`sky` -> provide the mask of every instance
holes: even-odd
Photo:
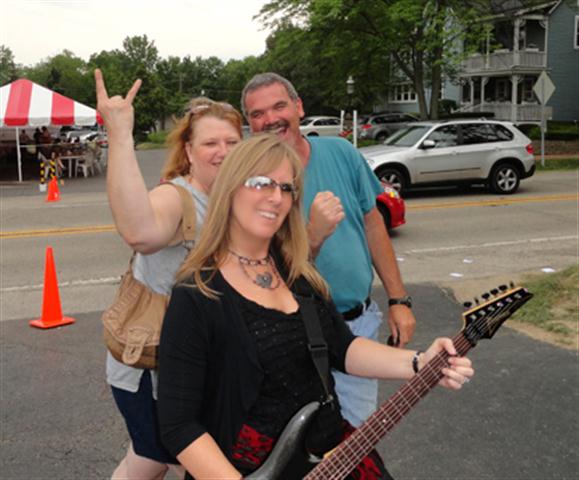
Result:
[[[225,61],[263,53],[265,49],[265,40],[268,33],[257,20],[252,20],[266,0],[0,0],[0,43],[12,49],[16,63],[31,66],[66,49],[87,61],[91,54],[105,50],[122,49],[122,42],[128,36],[147,35],[148,39],[154,41],[161,57],[189,55],[193,58],[215,56]]]

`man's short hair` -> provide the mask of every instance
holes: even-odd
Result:
[[[260,88],[277,83],[283,84],[290,98],[294,101],[298,100],[299,96],[293,84],[288,80],[280,75],[272,72],[267,72],[265,73],[256,74],[245,86],[242,92],[241,99],[241,105],[242,111],[245,117],[248,118],[248,113],[246,109],[245,101],[247,94]]]

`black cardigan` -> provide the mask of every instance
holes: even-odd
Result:
[[[169,452],[176,456],[200,436],[207,432],[213,437],[227,457],[231,460],[231,450],[249,410],[256,401],[264,374],[258,360],[256,348],[239,310],[237,295],[218,271],[208,286],[222,294],[219,299],[209,299],[198,290],[186,285],[177,285],[173,290],[163,326],[159,354],[158,412],[162,440]],[[344,371],[346,351],[354,337],[332,303],[327,302],[332,315],[336,341],[329,345],[329,357],[332,368]],[[313,293],[311,287],[302,280],[300,290],[308,289]]]

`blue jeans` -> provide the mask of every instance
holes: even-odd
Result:
[[[378,393],[378,384],[377,380],[348,375],[334,370],[332,371],[335,382],[335,389],[340,403],[342,416],[353,426],[357,428],[377,409]],[[360,336],[374,340],[378,340],[378,332],[383,316],[376,303],[372,301],[368,308],[359,317],[354,320],[346,322],[354,335]]]

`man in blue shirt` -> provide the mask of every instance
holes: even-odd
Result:
[[[389,327],[396,345],[402,347],[411,340],[415,327],[415,319],[411,309],[411,300],[404,288],[391,242],[375,202],[376,195],[382,191],[379,182],[359,152],[346,140],[337,138],[303,137],[299,129],[300,120],[304,115],[303,104],[292,84],[284,78],[274,73],[265,73],[254,76],[244,88],[242,95],[242,108],[253,132],[269,131],[275,133],[294,147],[302,160],[305,169],[304,208],[312,253],[316,260],[316,266],[329,284],[333,300],[354,334],[376,339],[382,316],[375,302],[370,299],[374,267],[389,297]],[[333,372],[343,416],[357,428],[377,407],[377,381]]]

